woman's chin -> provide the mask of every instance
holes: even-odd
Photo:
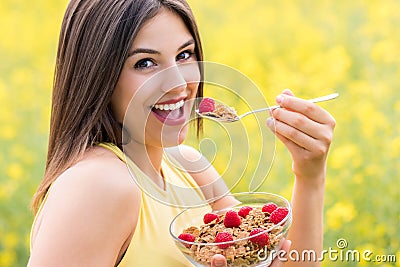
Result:
[[[186,139],[188,132],[188,128],[186,124],[183,128],[182,126],[182,128],[178,135],[178,145],[182,144]]]
[[[170,147],[177,146],[181,144],[186,140],[187,134],[187,127],[183,127],[179,133],[173,138],[172,136],[167,136],[169,137],[164,136],[162,143],[162,147]]]

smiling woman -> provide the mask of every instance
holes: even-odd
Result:
[[[64,19],[60,36],[53,96],[50,136],[46,172],[33,201],[33,208],[36,214],[31,233],[31,255],[28,266],[69,266],[73,265],[94,266],[186,266],[188,262],[173,245],[168,233],[168,224],[181,209],[169,207],[140,191],[134,179],[144,178],[148,185],[174,201],[179,206],[188,201],[173,190],[168,183],[179,183],[191,189],[190,197],[202,201],[206,199],[196,183],[200,176],[210,183],[220,177],[212,167],[196,178],[164,161],[164,145],[169,144],[178,145],[185,139],[188,121],[194,106],[194,98],[202,96],[202,67],[198,60],[202,60],[201,42],[193,16],[186,2],[181,0],[139,1],[84,1],[74,0],[69,3]],[[208,196],[213,198],[227,191],[222,183],[220,187],[212,190],[216,195]],[[231,198],[223,198],[213,204],[229,203]],[[124,119],[130,110],[134,114],[133,121]],[[129,153],[128,159],[122,151],[122,144]],[[123,132],[129,135],[128,143],[123,140]],[[184,153],[198,153],[191,150],[183,149]],[[136,173],[127,172],[126,164]]]
[[[33,200],[34,220],[31,233],[29,266],[186,266],[191,265],[173,244],[168,229],[170,222],[185,207],[208,205],[216,211],[237,204],[217,171],[193,148],[182,145],[187,135],[189,122],[196,106],[194,99],[203,97],[203,59],[200,38],[192,12],[184,0],[70,0],[61,28],[53,89],[49,144],[45,174]],[[281,108],[273,111],[274,120],[267,124],[291,152],[296,180],[293,197],[293,225],[289,234],[296,249],[322,249],[322,202],[324,190],[326,159],[335,122],[328,112],[308,101],[295,97],[291,91],[285,91],[276,99]],[[226,266],[225,257],[214,254],[211,266]],[[273,267],[282,266],[276,259]],[[198,131],[201,122],[197,120]],[[284,247],[288,249],[288,241]]]
[[[128,105],[131,105],[130,112],[135,114],[132,129],[127,129],[130,134],[136,129],[144,129],[146,142],[152,142],[159,140],[157,146],[161,147],[161,133],[165,125],[173,126],[182,133],[186,133],[187,124],[184,123],[189,119],[200,80],[200,71],[195,52],[196,44],[190,32],[180,17],[171,11],[165,10],[146,23],[138,34],[132,45],[127,59],[122,70],[111,101],[112,109],[121,124],[127,111]],[[193,69],[189,78],[181,69],[183,65],[191,65]],[[185,139],[184,135],[179,138],[179,144]],[[131,135],[133,139],[137,138]],[[177,132],[173,135],[177,136]]]

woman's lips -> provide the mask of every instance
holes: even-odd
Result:
[[[184,117],[185,111],[184,107],[185,101],[182,99],[178,101],[168,101],[160,103],[155,104],[151,109],[155,117],[163,123],[167,125],[175,126],[176,125],[182,125],[185,121],[185,115]]]
[[[183,99],[177,102],[174,102],[170,103],[166,102],[155,104],[153,107],[153,109],[157,110],[166,111],[170,110],[172,111],[181,108],[184,104],[185,103]]]

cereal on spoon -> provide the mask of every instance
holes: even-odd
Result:
[[[218,118],[219,120],[234,121],[238,119],[238,115],[233,107],[229,107],[221,103],[216,103],[214,99],[210,98],[203,98],[199,106],[199,113],[203,116]]]

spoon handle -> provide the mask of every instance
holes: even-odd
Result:
[[[315,98],[307,100],[310,102],[314,103],[326,101],[334,99],[338,97],[339,95],[338,93],[335,93],[331,94]],[[240,119],[248,115],[259,112],[275,109],[281,107],[279,105],[275,105],[273,106],[272,106],[255,110],[252,110],[243,114],[239,116],[239,120]]]

